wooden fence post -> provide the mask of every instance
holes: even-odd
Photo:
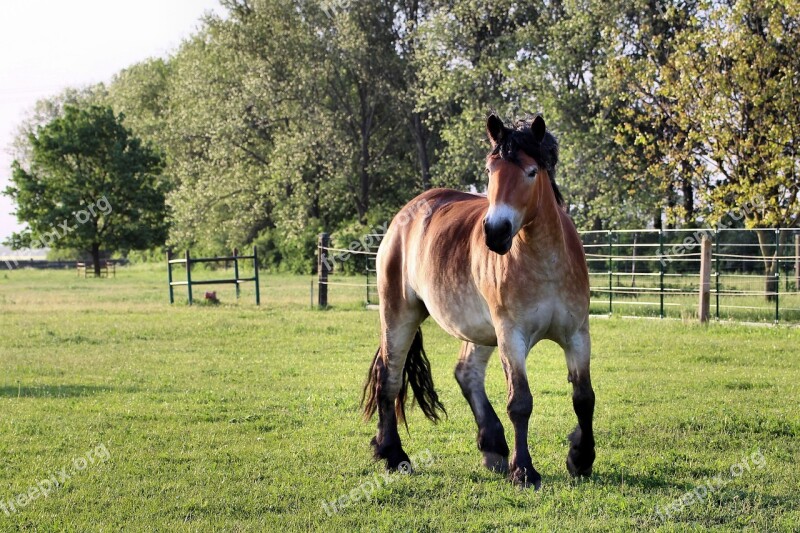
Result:
[[[240,296],[239,272],[238,257],[239,253],[238,248],[234,248],[233,251],[234,276],[235,282],[235,287],[236,299],[238,300]]]
[[[795,275],[795,291],[800,291],[800,234],[796,234],[794,239],[795,243],[795,255],[794,259]]]
[[[187,284],[188,294],[188,304],[191,306],[193,303],[192,287],[191,276],[191,262],[190,253],[188,248],[185,253],[185,263]]]
[[[710,303],[710,285],[711,263],[712,256],[711,251],[711,242],[707,235],[703,235],[701,242],[701,258],[700,277],[699,308],[698,313],[701,323],[707,323],[709,319]]]
[[[328,302],[328,284],[329,264],[328,260],[329,234],[325,233],[321,233],[319,238],[318,259],[318,274],[319,278],[318,299],[318,304],[320,308],[327,308]]]
[[[257,250],[257,246],[253,246],[253,255],[255,286],[256,304],[260,307],[260,290],[259,267],[259,262]]]
[[[173,283],[172,268],[170,261],[171,261],[171,251],[168,249],[166,253],[168,272],[169,294],[169,298],[170,304],[174,304],[174,291],[172,283]]]

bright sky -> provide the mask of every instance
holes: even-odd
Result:
[[[6,188],[10,174],[11,159],[8,148],[17,125],[39,99],[57,94],[67,87],[77,87],[110,81],[113,74],[130,65],[151,57],[164,57],[177,48],[181,42],[198,28],[200,18],[208,11],[224,13],[217,0],[139,0],[135,2],[122,2],[106,0],[35,0],[13,1],[4,1],[0,18],[0,191]],[[19,227],[12,213],[14,208],[9,199],[0,195],[0,243]]]

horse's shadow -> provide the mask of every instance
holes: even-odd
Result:
[[[676,489],[680,491],[685,491],[692,490],[698,485],[686,482],[687,481],[677,482],[669,476],[665,475],[641,474],[631,474],[616,472],[601,472],[595,471],[590,478],[577,478],[572,481],[576,484],[592,482],[597,485],[613,487],[630,486],[647,490],[660,489]]]

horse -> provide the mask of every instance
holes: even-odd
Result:
[[[477,423],[477,445],[484,467],[505,475],[516,486],[540,488],[541,476],[533,466],[528,446],[528,427],[533,404],[526,369],[527,354],[542,338],[554,341],[564,349],[577,427],[568,435],[569,449],[565,465],[572,476],[590,476],[595,458],[595,444],[592,425],[595,399],[590,376],[589,285],[588,270],[580,237],[565,209],[555,176],[559,145],[541,116],[507,125],[493,113],[485,124],[491,148],[486,158],[488,185],[486,196],[447,189],[429,189],[406,205],[393,219],[379,247],[376,260],[381,332],[380,344],[370,366],[361,400],[365,421],[378,412],[377,434],[371,441],[375,460],[383,460],[388,470],[408,471],[410,463],[398,434],[398,420],[406,424],[405,407],[409,384],[424,415],[435,423],[446,411],[434,388],[429,360],[423,346],[421,324],[429,315],[449,334],[463,341],[454,375]],[[514,431],[511,459],[503,427],[485,392],[486,365],[496,346],[507,383],[507,413]]]

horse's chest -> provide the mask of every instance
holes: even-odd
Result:
[[[571,306],[562,298],[554,296],[549,298],[543,298],[529,307],[510,313],[505,322],[513,324],[513,328],[523,333],[529,340],[529,346],[532,346],[545,337],[562,345],[567,342],[583,323],[584,319],[580,310]]]

